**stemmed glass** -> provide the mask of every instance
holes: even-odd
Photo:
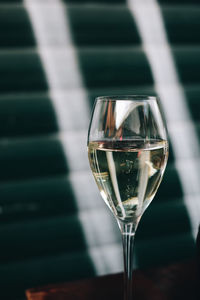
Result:
[[[137,227],[142,215],[152,200],[161,182],[166,165],[168,156],[168,145],[166,128],[159,102],[157,98],[149,96],[131,96],[114,96],[98,97],[95,102],[88,133],[88,153],[90,166],[101,195],[103,199],[114,215],[117,221],[122,235],[124,259],[124,300],[132,300],[132,278],[133,246],[134,238]]]

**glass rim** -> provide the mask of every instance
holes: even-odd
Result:
[[[136,95],[130,94],[128,95],[111,95],[103,96],[99,96],[94,99],[97,101],[116,101],[118,100],[122,101],[131,100],[139,101],[156,100],[157,102],[158,98],[157,96],[145,95]]]

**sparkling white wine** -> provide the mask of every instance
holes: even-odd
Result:
[[[137,223],[140,217],[152,200],[160,184],[166,165],[168,154],[168,145],[167,141],[159,141],[155,140],[145,144],[140,140],[136,141],[98,142],[90,142],[88,146],[88,152],[90,165],[102,197],[117,218],[124,222],[131,223],[129,222]]]

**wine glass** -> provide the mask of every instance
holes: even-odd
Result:
[[[132,299],[132,276],[133,246],[134,238],[137,227],[142,215],[152,200],[161,182],[166,165],[168,156],[168,148],[167,133],[165,123],[158,98],[150,96],[142,96],[130,95],[128,96],[111,96],[97,97],[95,102],[88,133],[88,154],[90,166],[101,195],[103,199],[114,215],[117,221],[122,235],[124,259],[124,300],[128,300]]]

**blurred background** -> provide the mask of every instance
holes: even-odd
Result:
[[[53,282],[60,282],[98,275],[119,272],[123,269],[121,238],[116,222],[101,199],[88,165],[86,142],[91,110],[96,96],[114,94],[146,94],[159,96],[166,116],[170,139],[170,156],[164,179],[154,200],[143,217],[136,236],[135,257],[135,268],[163,265],[172,262],[189,258],[194,255],[195,242],[200,216],[200,72],[200,2],[195,0],[25,0],[0,0],[0,294],[3,299],[24,299],[24,289]]]

